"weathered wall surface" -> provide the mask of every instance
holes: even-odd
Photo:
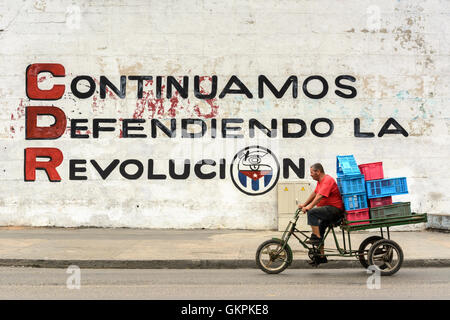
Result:
[[[407,177],[410,194],[395,199],[411,201],[413,211],[448,216],[450,204],[447,192],[450,188],[449,141],[450,120],[448,110],[450,95],[450,6],[448,1],[293,1],[10,1],[3,0],[0,13],[0,148],[0,225],[135,227],[162,228],[229,228],[272,229],[277,227],[277,199],[276,188],[262,195],[250,196],[237,189],[232,181],[229,167],[235,154],[245,147],[258,144],[270,149],[281,162],[286,157],[298,164],[298,158],[305,158],[306,178],[311,164],[320,161],[328,173],[335,177],[335,155],[354,154],[359,163],[383,161],[385,177]],[[50,140],[25,140],[25,109],[30,106],[56,106],[64,111],[69,121],[76,118],[88,119],[88,129],[79,132],[90,135],[88,139],[72,139],[69,127],[61,138]],[[59,148],[65,159],[58,169],[61,182],[50,182],[42,170],[37,171],[35,181],[24,181],[24,149],[34,147]],[[28,99],[25,86],[27,65],[36,63],[56,63],[64,66],[66,77],[57,78],[48,73],[38,74],[39,89],[50,89],[56,84],[66,84],[62,99],[46,101]],[[156,138],[151,138],[150,119],[158,119],[167,124],[170,118],[193,118],[205,120],[208,130],[203,139],[182,138],[180,131],[174,139],[161,134]],[[203,172],[217,172],[213,179],[199,179],[192,166],[188,179],[147,179],[148,159],[153,159],[155,172],[168,174],[168,159],[175,159],[177,172],[183,171],[183,161],[188,158],[193,164],[202,159],[213,159],[217,166],[203,166]],[[138,180],[124,179],[118,167],[104,180],[90,163],[93,158],[104,168],[114,159],[142,161],[144,173]],[[127,80],[125,98],[121,99],[109,90],[104,100],[99,95],[98,81],[103,74],[118,87],[120,76],[143,75],[153,76],[153,81],[143,81],[143,98],[137,99],[137,81]],[[166,76],[189,77],[189,97],[184,99],[177,93],[171,98],[156,96],[156,76],[162,76],[162,85],[166,85]],[[265,87],[264,98],[258,98],[258,75],[265,75],[279,89],[291,75],[299,78],[298,97],[293,99],[291,86],[282,98],[277,98]],[[320,75],[328,82],[329,90],[324,98],[309,99],[302,89],[303,80],[312,75]],[[95,93],[87,99],[76,98],[70,88],[71,81],[78,75],[89,75],[98,84]],[[287,118],[303,119],[308,128],[301,138],[282,138],[281,122]],[[148,138],[122,138],[121,119],[145,119],[144,132]],[[253,138],[249,138],[248,121],[253,117],[270,128],[272,118],[278,121],[277,138],[267,138],[262,132]],[[357,89],[357,97],[347,99],[336,95],[335,77],[351,74],[357,81],[345,83]],[[219,94],[232,75],[236,75],[254,96],[230,93],[219,99]],[[229,127],[241,126],[242,139],[221,138],[221,119],[242,118],[243,124],[230,124]],[[194,78],[197,74],[202,77],[201,92],[209,93],[213,74],[218,77],[218,92],[214,98],[203,100],[194,97]],[[334,131],[327,137],[317,137],[310,129],[311,122],[318,118],[328,118],[334,123]],[[115,132],[100,132],[99,139],[93,138],[92,121],[96,118],[117,118]],[[86,180],[70,180],[70,159],[85,159]],[[393,118],[409,135],[387,134],[378,138],[378,133],[389,118]],[[354,118],[360,118],[361,131],[375,133],[372,138],[354,137]],[[312,81],[308,90],[316,95],[323,89],[319,81]],[[219,178],[219,159],[226,159],[225,178]],[[211,119],[217,119],[217,138],[211,138]],[[87,82],[80,82],[77,88],[85,93],[88,89]],[[317,131],[326,132],[328,128],[324,123],[317,125]],[[132,175],[137,169],[131,165],[126,170]],[[43,119],[39,125],[50,125],[51,121]],[[289,179],[298,179],[291,169]]]

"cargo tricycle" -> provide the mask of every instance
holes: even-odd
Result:
[[[336,256],[352,258],[356,258],[365,269],[372,265],[379,269],[381,276],[389,276],[394,274],[400,269],[403,262],[403,252],[400,246],[394,241],[390,239],[389,227],[394,226],[427,222],[427,214],[417,214],[413,213],[407,216],[393,216],[379,218],[351,221],[347,221],[346,216],[341,216],[330,222],[326,228],[325,233],[320,243],[309,245],[304,242],[310,238],[308,235],[312,230],[305,231],[301,231],[296,228],[297,222],[302,211],[297,209],[294,216],[289,223],[281,238],[273,238],[262,243],[258,248],[256,254],[256,263],[261,270],[270,274],[276,274],[281,272],[291,265],[293,258],[293,253],[288,243],[292,236],[296,238],[299,242],[307,251],[313,266],[319,266],[318,260],[322,255],[319,248],[324,244],[327,237],[331,232],[333,236],[336,248],[328,248],[324,247],[324,252],[323,256],[328,257]],[[370,236],[361,242],[357,250],[352,249],[350,232],[370,229],[379,228],[381,233],[380,236],[376,235]],[[335,230],[338,226],[342,231],[343,249],[339,244]],[[383,228],[386,228],[387,238],[384,237]],[[348,247],[347,249],[346,235],[348,239]]]

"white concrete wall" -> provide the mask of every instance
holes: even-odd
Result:
[[[282,139],[260,140],[261,145],[268,147],[280,158],[305,158],[307,169],[313,162],[322,161],[327,172],[335,176],[335,157],[339,154],[354,154],[359,163],[383,161],[385,177],[407,176],[410,194],[395,199],[411,201],[413,211],[449,215],[450,165],[448,102],[450,98],[450,6],[448,1],[321,1],[243,1],[143,1],[12,1],[2,0],[0,12],[0,180],[0,225],[133,227],[158,228],[217,228],[274,229],[277,225],[276,189],[260,196],[247,196],[235,188],[227,171],[227,179],[201,180],[193,176],[185,181],[148,181],[145,176],[135,181],[123,179],[116,171],[104,182],[89,164],[86,181],[68,181],[69,159],[95,159],[105,165],[112,159],[155,159],[158,171],[167,170],[167,159],[225,158],[230,162],[236,152],[246,146],[256,144],[257,139],[205,139],[191,140],[176,138],[119,139],[118,132],[101,134],[100,139],[73,140],[68,133],[56,140],[25,140],[25,107],[54,105],[64,110],[68,118],[131,118],[137,113],[149,122],[152,115],[136,98],[136,82],[128,81],[127,98],[123,100],[111,97],[101,100],[98,93],[86,100],[75,99],[68,88],[61,101],[30,101],[25,94],[25,69],[31,63],[59,63],[65,66],[67,76],[62,80],[42,73],[40,88],[47,89],[57,82],[69,85],[74,76],[86,74],[98,79],[103,74],[116,83],[121,75],[142,75],[205,76],[218,75],[220,89],[231,75],[237,75],[254,94],[253,100],[239,94],[212,101],[218,108],[214,118],[256,118],[269,124],[271,119],[299,118],[308,124],[308,133],[300,139]],[[320,100],[308,99],[299,89],[299,97],[293,100],[290,89],[282,99],[276,99],[266,90],[264,99],[257,98],[257,79],[260,74],[266,75],[279,87],[290,75],[296,75],[301,82],[310,75],[323,75],[331,85],[328,95]],[[65,159],[59,170],[62,182],[50,183],[43,172],[38,172],[36,182],[24,182],[24,148],[39,146],[60,148]],[[408,137],[395,135],[366,139],[353,137],[353,118],[361,118],[363,130],[377,133],[389,117],[396,119],[409,133]],[[175,107],[177,119],[191,117],[200,118],[212,110],[209,104],[194,97],[192,81],[189,100],[180,99]],[[357,98],[343,99],[333,94],[335,76],[348,73],[356,78]],[[335,132],[328,138],[316,138],[309,129],[311,120],[324,116],[334,122]],[[154,118],[169,119],[171,102],[164,98],[164,111]]]

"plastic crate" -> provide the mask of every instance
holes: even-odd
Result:
[[[383,179],[384,177],[382,162],[374,162],[376,163],[371,163],[358,165],[359,168],[361,172],[364,176],[366,181],[369,180],[376,180]]]
[[[351,176],[356,175],[360,175],[361,173],[358,167],[353,155],[348,155],[344,156],[337,156],[337,167],[336,171],[337,173],[337,177]]]
[[[369,211],[368,207],[367,209],[365,209],[349,211],[346,212],[346,220],[349,221],[365,220],[370,219]],[[354,225],[369,224],[368,220],[367,222],[361,222],[349,223],[349,225]]]
[[[364,193],[348,194],[343,194],[342,197],[343,203],[344,201],[345,210],[351,211],[356,210],[364,209],[368,208],[366,194],[364,191]]]
[[[393,195],[406,194],[408,193],[406,177],[402,177],[398,178],[384,179],[378,180],[366,181],[366,185],[367,195],[369,199],[376,198],[391,196]]]
[[[410,202],[401,202],[399,203],[394,203],[390,205],[382,206],[380,207],[370,208],[370,217],[373,219],[389,217],[406,216],[412,215],[411,214]]]
[[[388,205],[392,204],[392,196],[388,196],[390,197],[385,197],[369,199],[369,207],[376,207]]]
[[[361,175],[349,176],[342,178],[337,178],[337,182],[339,190],[342,194],[357,193],[366,192],[364,175],[360,174]]]

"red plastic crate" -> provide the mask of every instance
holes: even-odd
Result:
[[[358,166],[361,172],[364,176],[366,181],[371,180],[373,180],[384,179],[384,175],[383,171],[382,162],[376,162],[374,163],[362,164]]]
[[[387,196],[389,197],[385,197],[369,199],[369,205],[371,208],[376,207],[378,207],[392,204],[392,196]]]
[[[369,210],[369,208],[366,208],[366,209],[347,211],[346,212],[346,217],[347,221],[351,221],[364,220],[370,219]],[[349,223],[349,225],[358,225],[367,224],[370,222],[358,222],[354,223]]]

